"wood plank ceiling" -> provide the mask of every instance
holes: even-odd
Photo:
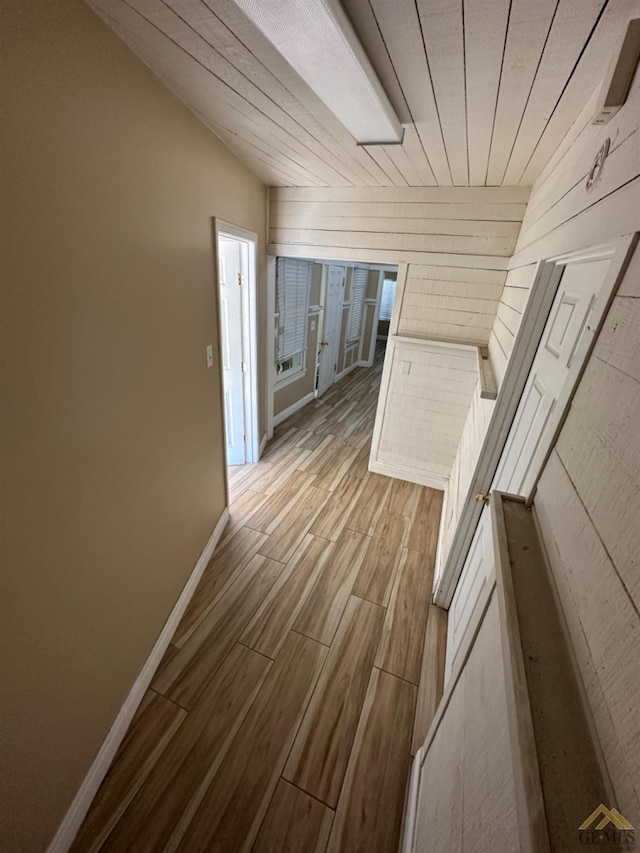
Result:
[[[343,4],[406,130],[403,145],[360,147],[275,49],[230,0],[86,0],[172,90],[267,184],[275,186],[531,186],[603,77],[634,0],[343,0]]]

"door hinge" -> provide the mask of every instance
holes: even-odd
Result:
[[[243,438],[244,442],[244,444],[247,444],[248,442],[248,438],[247,434],[244,434]]]
[[[238,276],[238,285],[241,286],[244,282],[244,277],[239,271]]]
[[[486,493],[482,493],[480,492],[475,495],[475,497],[476,501],[484,503],[485,505],[489,505],[490,501],[490,495]]]
[[[241,372],[246,372],[247,368],[246,363],[243,361],[241,361]]]

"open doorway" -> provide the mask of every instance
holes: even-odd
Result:
[[[390,270],[381,270],[380,275],[381,280],[380,287],[380,303],[378,321],[376,334],[378,340],[386,341],[389,335],[389,331],[397,279],[397,272]]]
[[[259,458],[259,442],[257,384],[257,330],[256,257],[257,235],[215,218],[215,232],[218,266],[221,362],[227,465],[239,465],[249,462],[257,462]]]
[[[377,329],[383,286],[387,278],[394,282],[398,272],[395,266],[342,260],[297,258],[278,256],[272,265],[270,302],[273,312],[272,362],[270,423],[275,427],[315,400],[324,396],[333,386],[358,368],[372,368],[376,359]]]

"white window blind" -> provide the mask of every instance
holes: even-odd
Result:
[[[276,351],[278,362],[304,351],[306,345],[307,319],[312,271],[312,262],[288,258],[277,258],[276,301],[278,316]]]
[[[393,303],[395,295],[396,280],[384,279],[383,284],[380,308],[379,316],[379,320],[386,321],[390,321],[392,313]]]
[[[347,339],[349,343],[360,340],[363,313],[368,274],[368,269],[362,268],[355,268],[353,272],[351,287],[351,306]]]

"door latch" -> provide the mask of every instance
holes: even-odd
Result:
[[[475,496],[476,501],[481,502],[486,505],[489,505],[490,501],[490,495],[487,493],[478,492]]]

